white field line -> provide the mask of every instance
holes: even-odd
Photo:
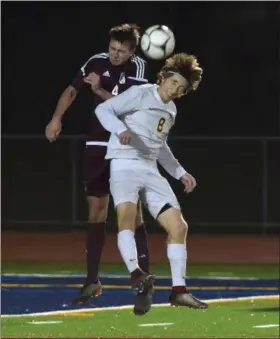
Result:
[[[77,310],[78,309],[72,310],[66,310],[43,312],[23,314],[17,314],[1,315],[1,318],[22,317],[26,317],[49,316],[56,316],[77,315],[77,316],[81,313],[89,313],[102,311],[119,310],[133,309],[134,305],[125,305],[123,306],[102,307],[100,308],[85,308]],[[279,299],[280,295],[274,295],[270,296],[255,296],[247,297],[229,298],[215,299],[206,300],[204,301],[210,304],[228,302],[234,302],[250,300],[275,300]],[[160,304],[153,304],[152,307],[165,307],[171,305],[168,303],[164,303]]]
[[[147,323],[145,324],[140,324],[137,326],[142,327],[148,327],[163,326],[169,326],[175,324],[173,323]]]
[[[62,321],[33,321],[29,322],[26,323],[36,325],[47,324],[53,324],[62,323]]]
[[[255,328],[268,328],[279,327],[279,324],[268,324],[266,325],[262,325],[252,326]]]

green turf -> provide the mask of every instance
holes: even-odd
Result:
[[[2,338],[8,337],[35,338],[90,338],[98,337],[141,338],[145,337],[154,338],[166,337],[179,338],[279,338],[279,327],[265,328],[255,328],[254,326],[273,324],[279,324],[279,299],[277,300],[252,300],[211,304],[208,310],[204,311],[182,308],[160,307],[153,307],[149,313],[141,317],[133,315],[132,310],[106,310],[88,313],[84,313],[84,315],[71,315],[7,318],[2,318]],[[139,324],[170,323],[172,325],[167,325],[155,327],[140,327]],[[34,324],[33,321],[57,321],[61,323],[47,324]]]
[[[208,276],[247,277],[272,278],[279,278],[279,265],[257,265],[217,264],[189,264],[188,269],[188,276]],[[72,274],[85,272],[85,267],[83,262],[37,262],[36,261],[30,262],[23,261],[19,262],[7,261],[2,261],[2,273],[47,273],[51,274],[59,273]],[[128,274],[124,264],[109,265],[111,264],[102,264],[100,269],[101,273]],[[152,265],[151,268],[156,275],[170,275],[169,265]]]

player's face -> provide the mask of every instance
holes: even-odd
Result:
[[[120,65],[126,62],[134,53],[134,49],[132,50],[129,42],[125,42],[121,43],[121,42],[115,40],[111,40],[109,46],[109,56],[110,62],[114,65]]]
[[[160,86],[160,92],[162,93],[166,100],[173,100],[181,97],[187,93],[188,83],[188,81],[184,78],[178,74],[175,74],[171,76],[164,79],[163,80]]]

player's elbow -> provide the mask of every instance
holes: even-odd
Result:
[[[96,108],[94,112],[94,113],[97,117],[99,121],[101,116],[102,116],[102,112],[104,111],[103,104],[99,104]]]
[[[74,87],[70,85],[65,89],[61,95],[60,100],[66,101],[69,105],[74,101],[76,97],[78,92]]]
[[[102,126],[103,126],[103,128],[110,132],[110,125],[108,121],[108,117],[110,121],[109,111],[107,105],[104,103],[102,103],[98,105],[95,110],[94,113]]]

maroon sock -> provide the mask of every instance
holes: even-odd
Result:
[[[135,240],[137,249],[138,257],[138,263],[141,269],[145,272],[149,272],[149,261],[148,244],[147,233],[144,224],[142,224],[136,228],[135,235]]]
[[[88,223],[88,227],[86,239],[86,248],[87,252],[86,256],[87,264],[87,271],[86,284],[95,283],[98,279],[98,274],[101,257],[105,241],[106,229],[106,223]]]
[[[188,291],[186,287],[187,286],[173,286],[172,288],[172,292],[176,294],[179,294],[188,293]]]
[[[131,279],[132,283],[140,277],[143,273],[141,270],[142,269],[137,269],[132,272],[131,273]]]

